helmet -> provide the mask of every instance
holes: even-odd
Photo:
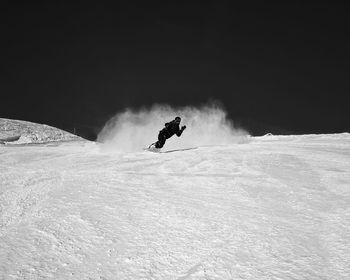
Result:
[[[177,116],[175,119],[175,123],[176,122],[180,123],[181,119],[181,118]]]

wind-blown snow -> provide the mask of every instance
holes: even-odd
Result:
[[[163,153],[138,152],[134,153],[104,153],[93,143],[74,142],[51,146],[0,146],[0,279],[316,279],[350,279],[350,134],[294,136],[269,136],[253,138],[250,143],[234,144],[183,150],[170,150],[166,148]]]
[[[104,143],[103,148],[110,151],[139,151],[141,147],[146,148],[152,143],[158,140],[158,133],[163,128],[165,123],[172,120],[179,115],[182,119],[181,126],[186,124],[187,128],[182,135],[180,141],[175,135],[166,141],[166,147],[171,148],[183,148],[208,145],[217,145],[247,142],[247,134],[243,129],[235,128],[232,121],[228,119],[226,113],[221,107],[213,105],[198,107],[189,107],[175,108],[165,105],[156,105],[148,109],[134,110],[128,109],[118,114],[109,121],[98,136],[98,141]]]

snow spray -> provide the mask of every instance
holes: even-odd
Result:
[[[157,140],[159,131],[164,127],[165,123],[173,120],[177,115],[182,118],[180,127],[186,124],[187,128],[183,133],[179,139],[176,135],[167,140],[163,150],[188,148],[212,145],[223,145],[246,142],[248,141],[248,133],[244,130],[239,128],[235,128],[232,121],[227,118],[227,114],[221,105],[205,105],[197,107],[188,106],[175,108],[168,105],[154,105],[148,108],[136,109],[127,109],[118,113],[108,121],[98,136],[97,141],[103,143],[103,149],[112,150],[119,152],[129,152],[140,151]]]

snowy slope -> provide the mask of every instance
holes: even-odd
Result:
[[[8,143],[15,144],[22,144],[43,143],[63,141],[83,140],[77,136],[67,132],[47,125],[39,124],[25,121],[8,119],[0,118],[0,144]]]
[[[350,279],[350,134],[337,135],[271,136],[253,138],[250,143],[172,151],[160,154],[141,151],[137,153],[103,153],[95,143],[83,142],[63,143],[57,146],[0,146],[0,279]]]

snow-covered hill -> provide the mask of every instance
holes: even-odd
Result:
[[[66,141],[83,140],[77,136],[67,132],[47,125],[34,123],[25,121],[8,119],[0,118],[0,144],[10,143],[13,144],[23,144],[44,143],[62,141]]]
[[[187,150],[172,150],[160,154],[143,151],[135,153],[105,153],[97,144],[89,142],[69,142],[54,146],[0,146],[0,279],[295,279],[350,279],[350,134],[337,135],[271,136],[253,138],[249,143],[207,147],[191,147]]]

